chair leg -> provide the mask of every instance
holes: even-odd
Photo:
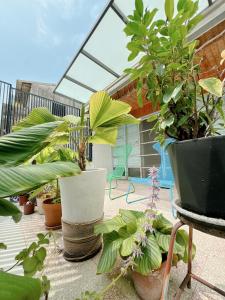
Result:
[[[172,187],[170,187],[170,196],[171,208],[172,214],[175,220],[177,217],[177,212],[173,205],[174,201],[174,188]]]
[[[188,253],[188,268],[189,280],[187,284],[187,286],[190,290],[191,288],[191,281],[192,265],[192,253],[193,237],[193,227],[189,226],[189,236]]]
[[[128,194],[127,192],[126,202],[129,204],[135,203],[143,200],[149,199],[149,196],[145,197],[143,197],[130,201],[128,201],[128,195],[136,190],[135,189],[135,188],[133,183],[131,181],[130,184],[128,188]],[[131,187],[131,185],[134,191],[130,192],[129,192]]]
[[[118,187],[118,183],[116,179],[115,182],[116,182],[115,186],[112,187],[111,185],[113,180],[113,179],[109,181],[109,183],[110,187],[106,188],[105,187],[105,191],[107,191],[111,189],[116,189]]]
[[[128,195],[128,194],[136,192],[135,191],[135,189],[133,184],[131,182],[132,186],[132,190],[130,190],[130,185],[128,188],[128,192],[126,193],[121,194],[115,197],[112,197],[112,188],[109,189],[109,196],[110,200],[114,200],[120,198],[124,196],[126,196],[126,200]],[[116,187],[118,186],[117,183],[117,179],[116,182]],[[110,182],[110,186],[111,188],[111,184]]]
[[[177,232],[180,227],[184,225],[185,224],[181,221],[179,221],[179,222],[175,224],[172,230],[171,235],[169,249],[167,257],[166,265],[165,270],[163,281],[163,285],[162,292],[160,300],[167,300],[168,298],[168,287],[170,275],[171,268],[172,262],[174,245],[176,237]]]

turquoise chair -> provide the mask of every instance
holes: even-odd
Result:
[[[161,188],[165,188],[169,189],[169,195],[173,217],[176,218],[176,210],[175,210],[173,205],[174,201],[174,179],[168,153],[166,150],[167,145],[173,141],[172,139],[167,139],[165,144],[162,148],[159,143],[154,143],[153,148],[159,153],[161,160],[159,171],[158,182],[159,180],[159,185]],[[126,197],[126,201],[128,204],[140,201],[148,198],[149,197],[145,197],[139,198],[135,200],[130,201],[129,202],[128,197],[130,193],[130,190],[134,188],[134,184],[137,183],[146,185],[150,186],[152,185],[151,180],[148,176],[147,178],[129,178],[129,184],[128,191]]]
[[[116,146],[113,150],[114,157],[116,161],[116,166],[113,171],[108,174],[107,177],[107,181],[109,184],[109,188],[105,190],[109,190],[109,198],[112,200],[125,196],[128,193],[121,194],[117,196],[113,197],[112,194],[113,190],[117,188],[118,186],[117,180],[120,180],[125,175],[128,158],[130,154],[132,151],[132,146],[128,144],[124,144],[126,145]],[[134,191],[134,185],[132,189],[130,186],[130,190],[129,193],[133,193]],[[115,184],[113,187],[113,182],[115,182]]]

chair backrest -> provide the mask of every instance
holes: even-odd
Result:
[[[113,175],[117,177],[122,177],[124,175],[126,168],[125,170],[125,166],[116,166],[113,171]]]
[[[173,182],[174,180],[174,178],[170,162],[170,160],[166,147],[170,142],[171,144],[172,139],[167,139],[164,146],[160,146],[160,142],[159,144],[158,142],[153,145],[153,148],[160,154],[161,162],[159,172],[159,180],[165,180]]]
[[[132,146],[129,144],[125,144],[123,145],[115,146],[113,149],[113,154],[114,158],[116,161],[116,166],[114,167],[121,166],[126,166],[128,161],[128,158],[132,150]]]

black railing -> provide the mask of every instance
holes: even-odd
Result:
[[[28,115],[34,108],[39,107],[46,107],[53,114],[62,117],[66,115],[71,115],[80,116],[80,109],[74,106],[72,106],[30,93],[24,92],[20,90],[13,88],[11,84],[0,80],[0,120],[1,122],[0,135],[4,135],[12,131],[12,126]],[[79,136],[78,132],[72,132],[70,138],[70,143],[66,146],[76,151],[76,144],[74,140],[79,141]],[[88,160],[92,160],[92,145],[88,144],[86,151],[86,155]],[[89,131],[89,127],[87,130]]]
[[[8,133],[12,131],[12,126],[25,117],[31,112],[33,108],[40,107],[45,107],[49,109],[49,111],[58,116],[72,115],[79,116],[80,114],[80,109],[74,106],[72,106],[49,99],[33,94],[24,92],[20,90],[13,88],[12,85],[3,81],[0,81],[0,103],[1,127],[0,136]]]

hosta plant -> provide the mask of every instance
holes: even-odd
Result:
[[[137,211],[120,209],[118,215],[95,226],[95,234],[103,234],[103,250],[97,268],[97,274],[108,273],[112,271],[119,260],[121,265],[119,274],[112,281],[109,285],[99,292],[93,292],[87,291],[82,293],[81,298],[75,300],[103,300],[105,294],[121,277],[126,275],[130,271],[135,271],[145,276],[150,274],[161,267],[162,263],[166,260],[169,249],[170,239],[173,224],[158,211],[156,203],[159,199],[159,192],[160,190],[158,178],[159,169],[155,167],[149,168],[149,176],[151,183],[151,192],[147,206],[146,211]],[[178,261],[188,262],[188,244],[189,238],[186,231],[180,229],[177,233],[174,245],[173,258],[173,265],[177,265]],[[194,243],[192,246],[192,259],[194,258],[196,250]]]
[[[169,248],[170,237],[173,226],[171,222],[164,217],[161,213],[156,213],[154,210],[148,209],[145,212],[121,209],[118,215],[96,226],[95,230],[96,234],[103,234],[104,247],[97,269],[97,273],[106,273],[112,271],[118,258],[121,258],[126,268],[127,263],[130,268],[144,275],[147,275],[155,270],[159,269],[162,263],[166,259]],[[185,230],[179,230],[175,241],[173,262],[175,265],[181,260],[186,263],[187,261],[188,239],[188,235]],[[193,257],[195,254],[195,246],[193,246]],[[151,218],[152,215],[156,215],[154,219]]]
[[[137,94],[139,106],[143,106],[143,86],[146,91],[145,98],[152,103],[154,109],[160,113],[151,116],[148,120],[156,122],[153,129],[156,133],[156,139],[162,143],[164,142],[166,136],[179,140],[184,140],[205,137],[218,134],[220,129],[224,127],[225,121],[225,117],[223,109],[223,91],[224,83],[218,73],[218,78],[214,77],[204,79],[200,79],[200,71],[201,59],[197,57],[196,52],[198,41],[188,39],[188,35],[199,21],[202,20],[202,16],[198,14],[198,1],[190,0],[179,0],[175,8],[175,0],[165,0],[164,8],[166,19],[157,18],[157,9],[150,10],[144,8],[142,0],[136,0],[134,13],[128,17],[129,21],[124,31],[131,38],[127,46],[130,53],[128,60],[131,61],[139,57],[140,58],[137,66],[126,70],[133,80],[137,80]]]

